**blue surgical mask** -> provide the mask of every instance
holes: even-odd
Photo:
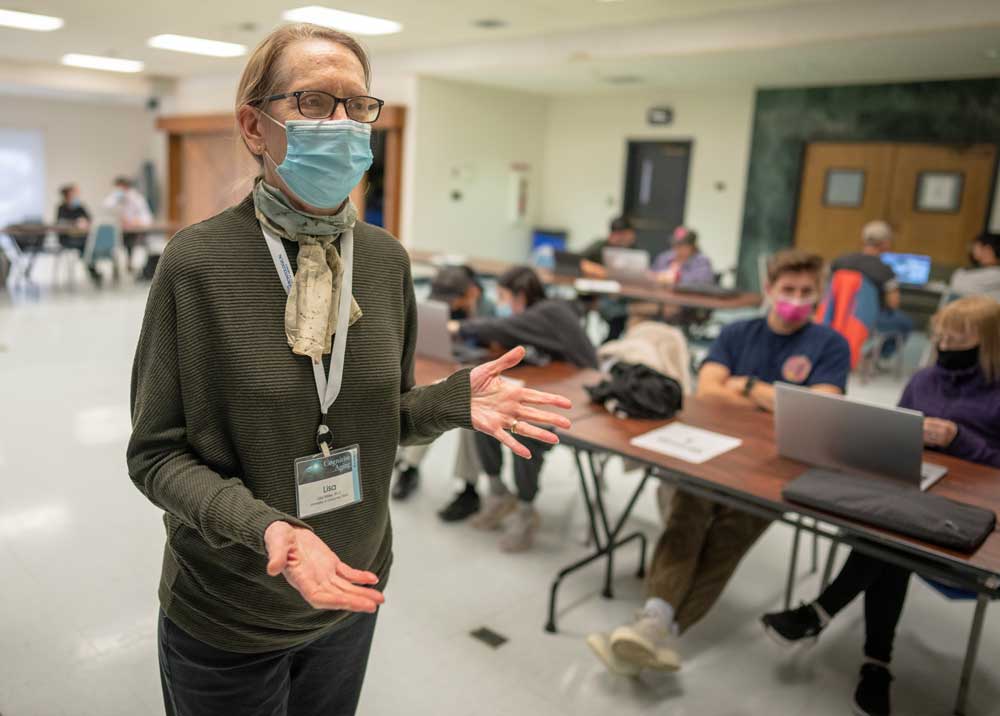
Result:
[[[513,310],[511,305],[506,303],[498,303],[496,307],[496,316],[499,318],[510,318],[513,314]]]
[[[372,164],[373,158],[370,142],[371,125],[348,119],[332,120],[291,120],[282,124],[265,113],[264,115],[286,130],[286,154],[281,164],[277,166],[265,150],[265,155],[290,190],[305,204],[322,209],[334,209],[341,205]]]

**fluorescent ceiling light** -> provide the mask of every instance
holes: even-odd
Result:
[[[129,73],[141,72],[144,67],[144,63],[140,61],[71,53],[63,56],[61,62],[65,65],[84,68]]]
[[[162,34],[150,38],[147,42],[148,46],[155,48],[216,57],[237,57],[245,54],[247,49],[245,45],[172,34]]]
[[[380,35],[397,33],[402,30],[402,25],[395,21],[318,6],[307,6],[290,10],[283,13],[283,19],[293,22],[303,22],[316,24],[334,28],[345,32],[363,35]]]
[[[10,27],[27,30],[42,31],[52,31],[61,28],[64,24],[64,20],[58,17],[0,9],[0,25]]]

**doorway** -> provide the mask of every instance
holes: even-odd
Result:
[[[969,243],[985,228],[993,190],[997,149],[992,143],[960,146],[939,144],[813,142],[807,146],[801,178],[795,245],[831,260],[840,255],[859,250],[862,226],[870,220],[882,219],[894,226],[894,252],[930,255],[940,274],[967,263]]]
[[[637,239],[636,247],[647,250],[654,257],[669,247],[668,240],[676,226],[683,225],[691,150],[693,144],[689,141],[628,141],[624,211],[635,227]]]

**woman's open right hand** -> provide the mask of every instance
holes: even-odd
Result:
[[[283,575],[290,585],[296,589],[307,603],[315,609],[338,610],[373,613],[385,601],[382,592],[359,585],[377,585],[378,577],[373,573],[355,569],[347,565],[314,533],[307,529],[295,527],[284,521],[277,521],[269,524],[264,536],[268,557],[267,573],[271,576]]]

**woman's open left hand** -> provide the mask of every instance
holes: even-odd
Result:
[[[478,366],[471,371],[471,411],[473,427],[478,431],[494,437],[520,457],[527,459],[531,458],[531,452],[508,431],[513,428],[515,434],[552,444],[560,442],[555,434],[532,423],[568,429],[572,423],[565,416],[537,408],[532,406],[548,406],[564,409],[571,408],[571,402],[564,397],[523,387],[512,381],[503,379],[502,373],[516,366],[523,358],[526,350],[522,347],[516,347],[495,360]]]

